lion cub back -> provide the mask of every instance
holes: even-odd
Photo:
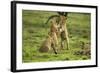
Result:
[[[46,38],[46,39],[41,46],[39,50],[41,52],[48,52],[50,50],[51,46],[51,40],[50,36]]]

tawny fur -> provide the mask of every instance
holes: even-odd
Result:
[[[46,39],[43,43],[39,50],[41,52],[47,52],[52,48],[55,54],[57,54],[57,50],[56,49],[58,45],[57,32],[58,29],[57,28],[54,21],[52,21],[51,24],[50,31],[47,38]]]
[[[39,50],[41,52],[48,52],[50,50],[51,46],[51,40],[52,40],[50,36],[48,36],[44,42],[42,44]]]
[[[59,26],[60,24],[59,29],[61,40],[61,48],[64,48],[64,46],[67,45],[67,49],[69,49],[69,40],[68,33],[66,25],[66,17],[62,15],[60,15],[60,19]],[[66,41],[66,44],[65,43]]]

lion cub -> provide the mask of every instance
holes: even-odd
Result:
[[[43,43],[39,50],[41,52],[47,52],[52,49],[53,49],[54,53],[57,54],[57,50],[58,42],[57,36],[58,32],[57,34],[58,29],[55,22],[53,21],[51,21],[51,24],[50,31],[47,38],[46,39]]]

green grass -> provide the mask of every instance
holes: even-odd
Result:
[[[27,62],[38,62],[55,61],[59,61],[76,60],[84,60],[91,59],[88,56],[84,55],[75,55],[74,53],[80,50],[81,50],[80,45],[80,41],[89,42],[90,40],[90,14],[78,13],[69,13],[68,16],[67,22],[66,22],[69,34],[70,42],[70,50],[66,50],[66,48],[63,50],[59,50],[57,55],[55,54],[54,53],[52,50],[47,53],[41,53],[38,51],[42,43],[45,39],[48,33],[48,31],[50,27],[49,27],[50,25],[49,24],[45,25],[45,23],[49,17],[50,16],[57,14],[56,12],[37,11],[27,10],[23,10],[22,14],[23,28],[23,41],[22,45],[23,43],[22,54],[22,59],[23,57],[22,61],[26,63]]]

